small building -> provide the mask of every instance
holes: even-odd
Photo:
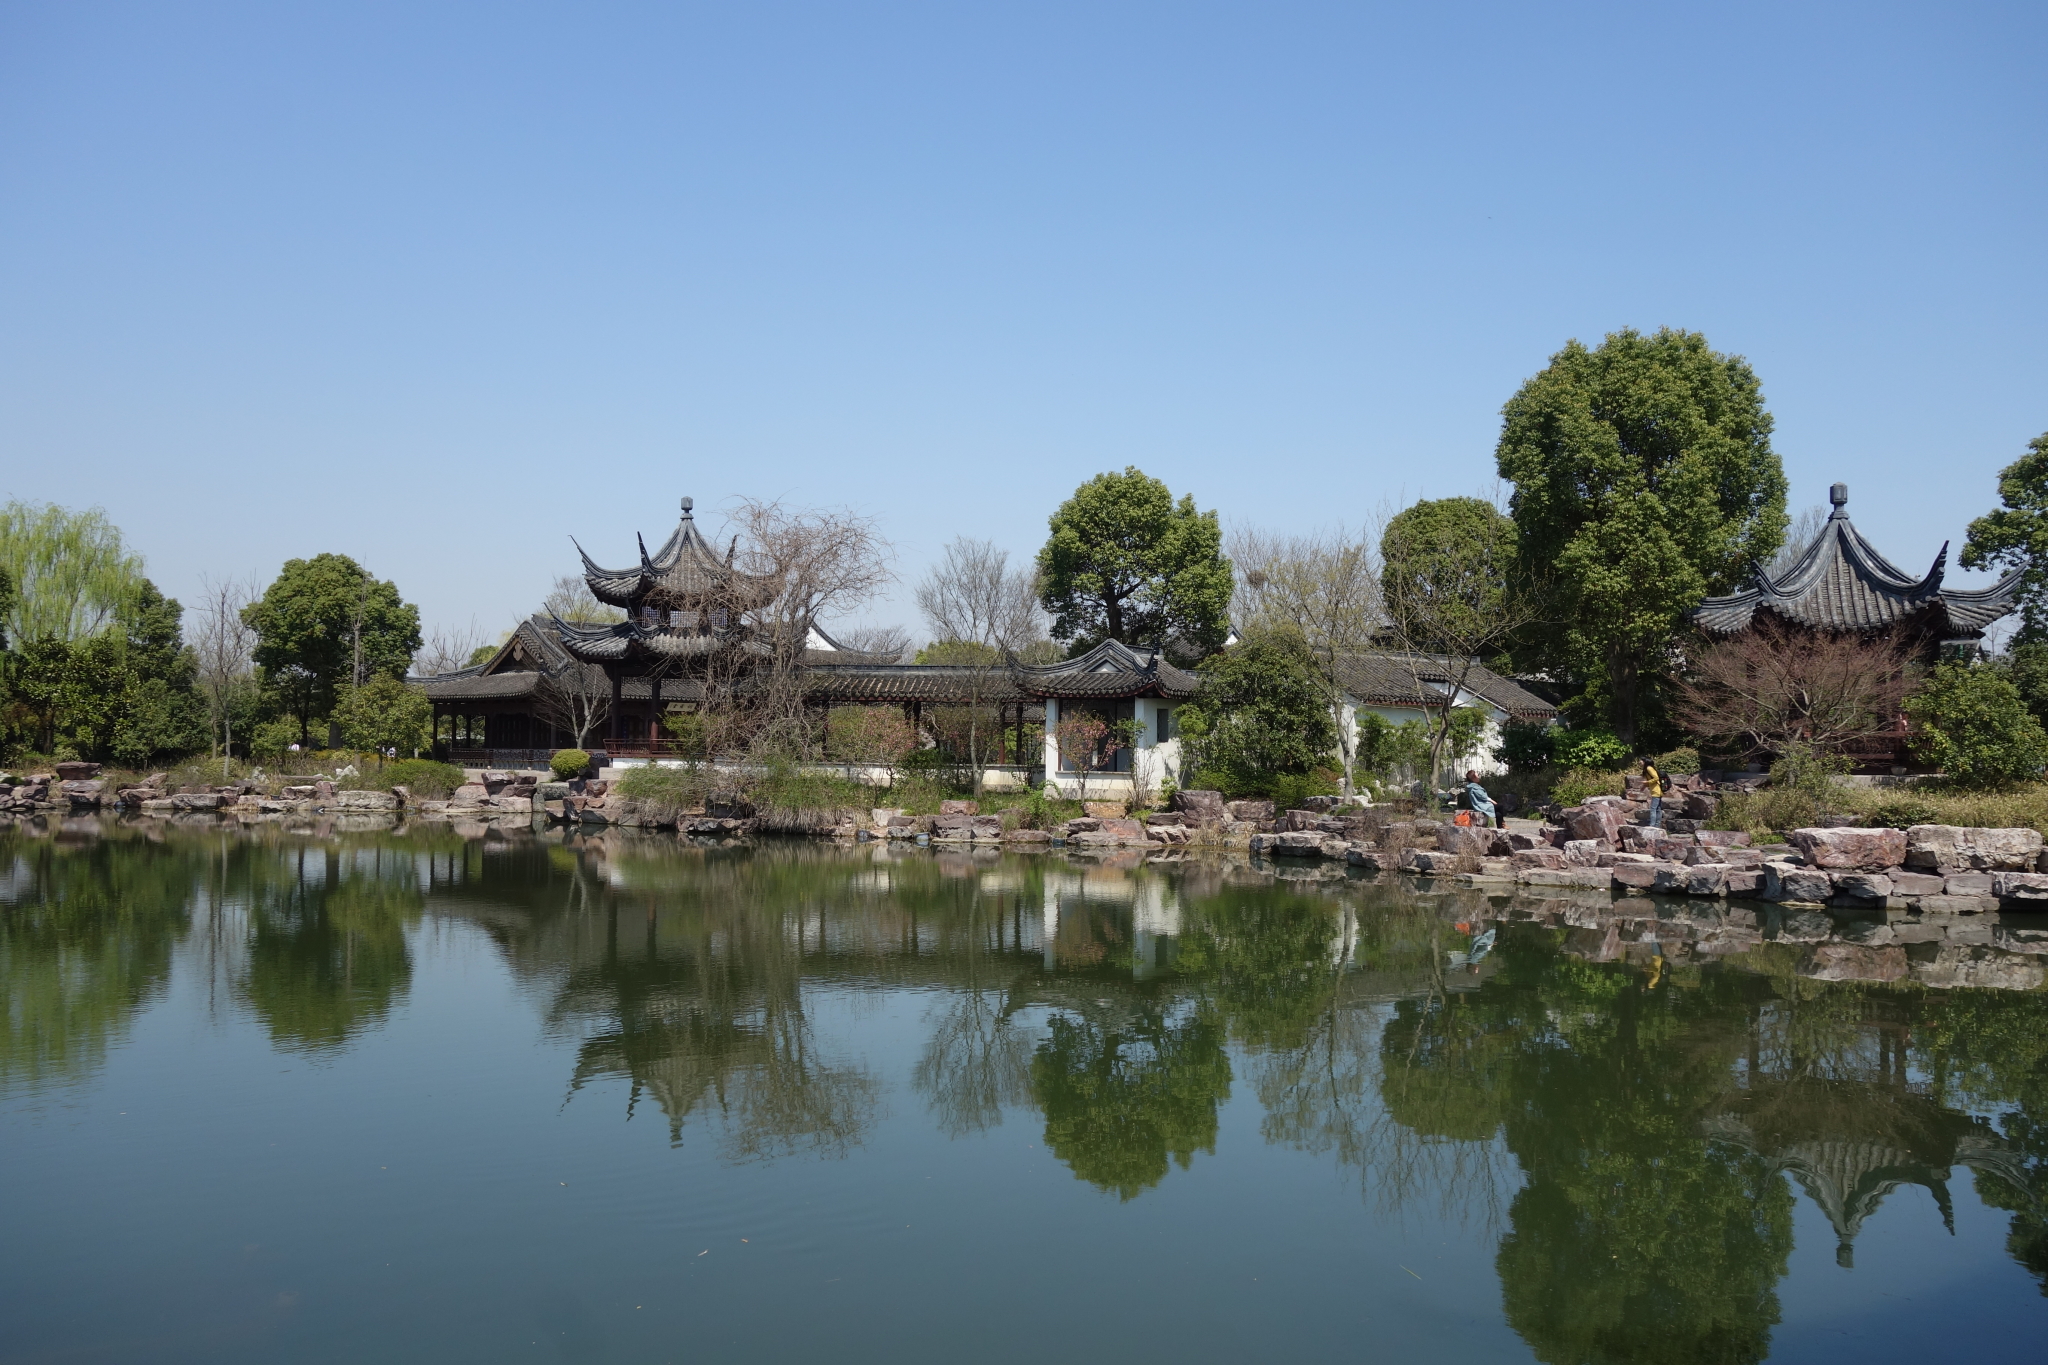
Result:
[[[1514,681],[1475,663],[1468,670],[1460,659],[1396,651],[1378,651],[1342,657],[1338,662],[1337,677],[1346,697],[1337,722],[1345,732],[1346,748],[1355,748],[1359,733],[1358,712],[1373,712],[1396,726],[1412,721],[1425,720],[1445,709],[1466,706],[1478,708],[1485,716],[1485,724],[1470,753],[1445,756],[1445,771],[1477,770],[1488,776],[1506,771],[1506,766],[1493,757],[1506,723],[1551,724],[1557,719],[1557,708]]]
[[[1794,629],[1897,638],[1925,663],[1944,656],[1975,657],[1991,624],[2015,610],[2022,574],[2018,570],[1985,589],[1957,589],[1944,586],[1948,546],[1945,542],[1927,574],[1916,579],[1891,564],[1856,530],[1846,510],[1847,484],[1835,483],[1830,490],[1832,513],[1818,535],[1788,568],[1774,575],[1758,565],[1737,592],[1706,600],[1690,614],[1694,624],[1710,638],[1732,638],[1768,620]]]
[[[1044,785],[1060,796],[1113,799],[1157,793],[1167,782],[1180,783],[1181,748],[1174,722],[1175,707],[1195,695],[1197,677],[1169,662],[1159,648],[1138,649],[1111,639],[1079,657],[1046,666],[1012,664],[1008,671],[1019,694],[1044,704]]]

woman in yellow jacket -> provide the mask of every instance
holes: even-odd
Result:
[[[1662,775],[1651,760],[1643,756],[1640,760],[1643,779],[1650,807],[1647,823],[1649,827],[1662,828],[1662,798],[1664,790]]]

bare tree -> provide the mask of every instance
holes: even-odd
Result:
[[[600,602],[591,592],[585,579],[579,575],[565,575],[557,578],[542,604],[543,610],[566,622],[590,624],[614,624],[627,618],[623,610]]]
[[[801,755],[809,751],[815,738],[803,701],[804,655],[812,628],[822,619],[853,614],[893,581],[893,549],[881,535],[875,519],[847,510],[795,510],[775,501],[747,500],[739,504],[731,521],[738,529],[727,558],[757,582],[765,579],[778,586],[771,601],[739,600],[712,609],[714,627],[736,626],[723,653],[707,658],[706,681],[713,741],[720,747],[751,747]]]
[[[1779,549],[1766,567],[1766,572],[1775,578],[1790,570],[1828,522],[1831,508],[1814,504],[1802,510],[1787,530]]]
[[[983,762],[979,744],[981,712],[991,696],[1008,692],[1006,660],[1045,634],[1043,612],[1038,601],[1035,573],[1008,568],[1008,554],[989,541],[958,537],[947,546],[942,561],[929,570],[916,589],[916,599],[936,642],[953,647],[949,651],[965,666],[968,698],[968,756],[977,796],[984,785]]]
[[[1865,742],[1898,738],[1903,701],[1919,673],[1905,648],[1895,639],[1807,631],[1761,620],[1750,630],[1700,651],[1678,690],[1677,717],[1694,735],[1748,757],[1773,753],[1794,742],[1837,753]]]
[[[1275,536],[1252,530],[1233,531],[1228,555],[1240,574],[1233,603],[1238,627],[1293,635],[1305,642],[1314,661],[1339,738],[1343,795],[1351,796],[1357,732],[1344,715],[1346,693],[1341,674],[1343,660],[1371,648],[1384,622],[1378,573],[1370,537],[1339,529],[1305,536]]]
[[[491,642],[487,634],[473,618],[466,627],[438,627],[424,642],[414,657],[412,673],[421,677],[458,671],[469,666],[474,655]]]
[[[543,680],[534,693],[534,712],[553,727],[574,735],[574,748],[587,749],[592,735],[603,725],[610,712],[610,680],[601,668],[571,660],[558,669],[544,672]]]
[[[233,721],[236,711],[253,698],[257,680],[252,656],[258,634],[244,619],[243,610],[260,596],[260,590],[252,581],[203,578],[192,641],[197,661],[197,677],[208,707],[212,730],[218,737],[225,781],[232,748]]]
[[[910,651],[912,642],[909,632],[900,625],[835,627],[831,636],[849,651],[876,656],[891,662],[900,662]]]

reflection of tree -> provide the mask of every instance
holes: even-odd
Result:
[[[839,1155],[860,1142],[878,1110],[879,1086],[863,1067],[834,1064],[821,1055],[802,997],[804,897],[772,895],[782,878],[769,874],[752,888],[771,892],[764,903],[753,894],[732,894],[680,906],[667,918],[595,892],[603,908],[578,918],[584,931],[573,944],[575,960],[551,1011],[555,1022],[595,1024],[580,1048],[573,1087],[601,1077],[624,1077],[632,1083],[631,1108],[645,1093],[663,1110],[675,1143],[693,1116],[712,1112],[722,1129],[721,1150],[730,1161],[750,1161],[796,1154]],[[710,880],[735,893],[742,889],[721,875]],[[603,936],[591,942],[591,926]]]
[[[1170,1014],[1149,998],[1109,1019],[1093,1011],[1055,1013],[1031,1064],[1032,1091],[1045,1116],[1045,1144],[1080,1177],[1127,1200],[1164,1179],[1170,1158],[1186,1170],[1196,1151],[1214,1152],[1218,1105],[1229,1096],[1231,1073],[1220,1020],[1205,1006],[1184,1007]]]
[[[1791,1193],[1766,1161],[1700,1134],[1704,1111],[1729,1087],[1732,1065],[1746,1043],[1739,979],[1718,974],[1687,991],[1651,994],[1627,968],[1557,958],[1548,942],[1504,936],[1505,971],[1478,992],[1401,1004],[1382,1042],[1390,1105],[1423,1130],[1464,1137],[1499,1126],[1525,1174],[1496,1263],[1508,1319],[1540,1359],[1554,1363],[1762,1360],[1778,1313],[1775,1289],[1790,1250]]]
[[[122,1038],[137,1009],[161,989],[168,977],[172,950],[188,926],[187,907],[199,862],[185,852],[140,840],[97,839],[78,847],[44,840],[0,839],[0,859],[13,864],[0,890],[0,1090],[76,1080],[100,1065],[109,1046]]]
[[[417,920],[425,904],[413,858],[400,850],[374,846],[318,850],[256,851],[246,869],[251,933],[241,995],[264,1021],[276,1043],[296,1050],[336,1049],[384,1018],[411,982],[411,960],[404,931]]]

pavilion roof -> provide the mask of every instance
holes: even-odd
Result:
[[[1950,589],[1943,586],[1948,548],[1945,542],[1926,575],[1916,579],[1889,562],[1856,530],[1846,511],[1847,486],[1838,482],[1831,488],[1832,513],[1824,527],[1791,566],[1777,577],[1755,565],[1746,586],[1731,594],[1705,600],[1690,618],[1710,635],[1733,635],[1750,627],[1757,612],[1766,610],[1787,621],[1814,629],[1845,632],[1881,630],[1924,613],[1941,612],[1943,632],[1947,637],[1976,639],[1996,620],[2014,610],[2020,577],[2019,571],[1984,589]]]
[[[1080,657],[1048,665],[1011,664],[1008,670],[1019,693],[1036,698],[1127,698],[1145,696],[1184,698],[1193,696],[1199,683],[1195,675],[1170,663],[1159,648],[1137,649],[1109,639]]]
[[[1463,665],[1443,656],[1392,651],[1377,651],[1338,657],[1336,668],[1337,681],[1348,695],[1367,705],[1425,708],[1441,706]],[[1464,675],[1463,690],[1483,699],[1516,720],[1551,720],[1558,714],[1557,707],[1482,665],[1473,664]]]
[[[682,513],[678,527],[651,557],[639,537],[640,563],[636,567],[618,570],[602,568],[577,544],[590,590],[597,599],[610,605],[632,609],[651,596],[673,602],[715,602],[736,612],[760,606],[774,599],[781,587],[775,576],[747,574],[733,567],[731,549],[722,557],[704,539],[693,521],[693,499],[686,497],[681,500]]]

